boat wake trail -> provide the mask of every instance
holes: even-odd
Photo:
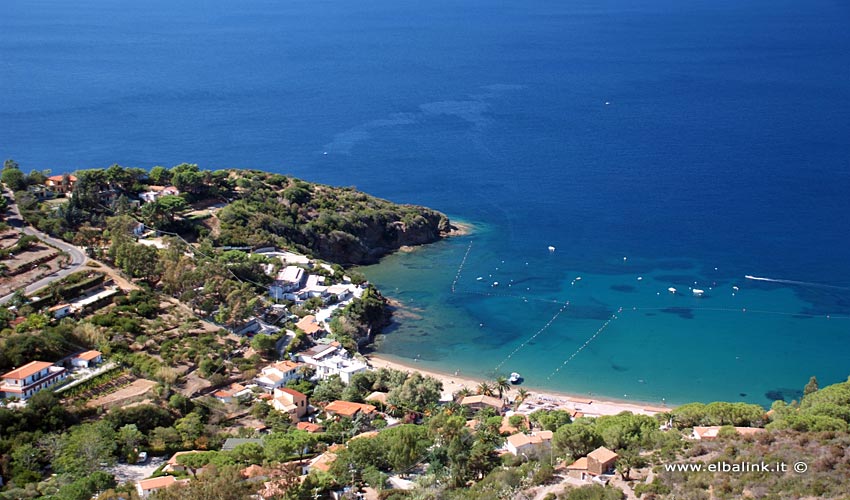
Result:
[[[622,312],[623,308],[619,307],[617,312],[604,322],[600,328],[590,337],[559,366],[546,378],[549,380],[571,361],[599,335],[607,328],[612,321],[618,318],[617,314]]]
[[[750,275],[745,275],[745,278],[754,281],[761,281],[785,284],[801,286],[823,288],[847,291],[850,291],[850,287],[845,287],[833,285],[809,282],[791,280],[777,279],[762,277],[758,277]]]
[[[569,301],[562,304],[562,306],[543,327],[542,327],[533,335],[518,346],[497,365],[494,370],[496,372],[513,356],[543,332],[551,326],[551,325],[569,305]]]

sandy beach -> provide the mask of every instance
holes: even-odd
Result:
[[[550,391],[539,391],[532,388],[525,388],[530,394],[521,405],[515,410],[517,413],[528,414],[539,409],[563,409],[579,416],[583,415],[591,417],[606,415],[614,415],[623,411],[627,411],[638,414],[653,415],[657,413],[670,411],[671,407],[667,407],[637,402],[626,402],[607,399],[600,399],[590,396],[582,396]],[[465,377],[462,373],[454,374],[449,374],[423,368],[413,363],[400,363],[396,361],[391,361],[375,354],[366,355],[370,365],[376,368],[386,367],[408,372],[414,371],[437,378],[443,385],[443,400],[464,387],[473,391],[484,379]],[[519,386],[515,386],[503,397],[509,401],[514,401],[516,397]]]

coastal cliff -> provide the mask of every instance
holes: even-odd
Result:
[[[397,204],[365,194],[352,188],[340,188],[306,182],[295,178],[255,171],[239,171],[230,173],[237,177],[236,199],[219,212],[220,228],[212,235],[218,245],[259,247],[264,246],[293,247],[322,259],[343,265],[359,265],[372,263],[404,246],[412,246],[430,243],[438,240],[453,230],[448,217],[441,213],[421,206]]]

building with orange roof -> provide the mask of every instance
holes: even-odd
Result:
[[[540,456],[547,451],[551,450],[551,446],[553,435],[553,431],[539,431],[528,434],[522,433],[513,434],[506,439],[505,449],[510,453],[516,456],[524,455],[527,456]]]
[[[237,383],[231,383],[227,388],[220,389],[213,393],[213,397],[224,403],[229,403],[234,400],[252,393],[251,389]]]
[[[72,358],[71,361],[72,366],[80,368],[86,368],[94,366],[102,362],[102,352],[95,350],[90,350],[79,354]]]
[[[719,426],[708,426],[704,427],[698,426],[694,426],[691,438],[697,440],[710,440],[718,438],[719,433],[723,427]],[[749,436],[765,432],[765,429],[761,428],[743,427],[732,427],[738,435]]]
[[[337,400],[330,403],[325,407],[325,412],[333,416],[340,416],[354,419],[359,414],[361,414],[369,416],[376,412],[376,408],[373,405]]]
[[[296,380],[300,377],[299,368],[304,364],[292,361],[284,360],[265,367],[261,371],[261,372],[254,380],[258,385],[271,392],[275,389],[285,386],[290,380]]]
[[[504,407],[504,402],[500,399],[495,397],[484,395],[473,395],[471,396],[467,396],[462,399],[460,403],[462,405],[470,408],[476,411],[489,407],[494,408],[500,415]]]
[[[323,426],[310,422],[298,422],[296,425],[296,429],[305,431],[309,433],[316,433],[323,432],[324,430]]]
[[[336,452],[345,448],[341,444],[329,447],[328,450],[309,461],[308,470],[316,469],[327,473],[338,456]]]
[[[600,476],[614,473],[614,465],[619,457],[618,454],[603,446],[596,449],[590,453],[585,457],[580,458],[571,464],[567,466],[568,476],[585,481],[589,481]]]
[[[294,389],[284,387],[284,388],[275,389],[273,394],[272,405],[276,410],[289,414],[293,423],[298,423],[302,417],[306,416],[308,409],[308,399],[306,395]]]
[[[67,371],[62,367],[56,366],[49,362],[33,361],[2,375],[3,382],[0,386],[0,396],[7,398],[16,397],[22,399],[27,399],[39,391],[54,385],[67,377]]]
[[[178,480],[173,476],[164,476],[160,477],[142,480],[136,482],[136,490],[140,498],[144,499],[149,497],[153,492],[163,488],[171,487],[171,486],[184,484],[188,482],[188,479]]]
[[[323,332],[324,332],[324,327],[316,320],[316,316],[312,315],[307,315],[299,320],[296,324],[296,327],[300,329],[310,336],[314,336]]]
[[[72,192],[78,179],[75,175],[54,175],[47,178],[44,183],[46,187],[55,192],[60,193],[65,193]]]

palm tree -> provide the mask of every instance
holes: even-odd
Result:
[[[491,396],[493,395],[493,388],[486,382],[482,382],[477,386],[476,391],[476,393],[480,395],[484,395]]]
[[[527,399],[530,394],[525,388],[519,388],[516,395],[515,399],[515,403],[518,407],[520,405],[525,401],[523,400]]]
[[[494,384],[494,389],[498,391],[499,397],[501,399],[504,393],[509,391],[511,386],[507,378],[503,376],[500,376],[495,379]]]
[[[472,395],[473,393],[470,389],[464,386],[463,387],[453,394],[454,401],[455,400],[462,400],[464,397]]]

